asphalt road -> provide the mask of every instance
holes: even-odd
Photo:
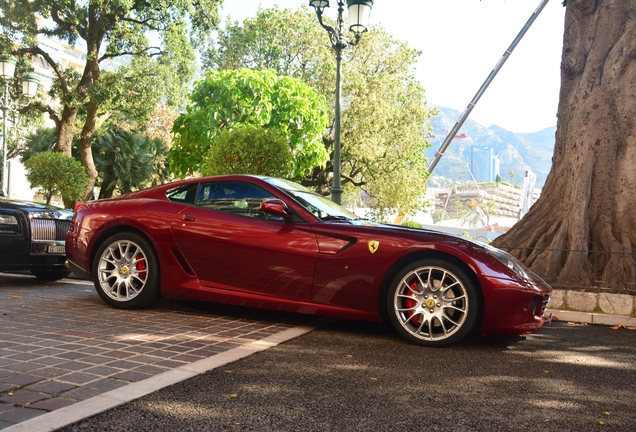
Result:
[[[382,325],[343,320],[273,348],[167,388],[125,405],[61,429],[67,431],[394,431],[636,431],[636,331],[597,326],[588,326],[554,323],[536,335],[510,339],[472,337],[453,347],[440,349],[421,348],[404,342],[390,329]]]

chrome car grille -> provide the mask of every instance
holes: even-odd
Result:
[[[550,301],[550,295],[548,294],[544,294],[542,307],[541,314],[544,315]]]
[[[70,228],[71,220],[43,219],[31,219],[31,234],[32,240],[65,240],[67,233]]]

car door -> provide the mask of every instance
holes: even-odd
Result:
[[[279,297],[310,300],[318,249],[316,238],[308,223],[301,221],[287,221],[267,215],[259,210],[261,202],[274,197],[267,191],[251,183],[240,181],[203,182],[199,187],[196,205],[189,207],[178,215],[172,223],[172,232],[179,247],[203,285],[216,288],[263,294]]]

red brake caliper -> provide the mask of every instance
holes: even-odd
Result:
[[[136,269],[139,273],[139,277],[144,280],[145,280],[146,276],[146,271],[145,273],[146,268],[146,264],[141,253],[139,253],[136,257],[137,260],[139,260],[136,265]]]
[[[407,308],[412,308],[416,306],[417,305],[417,301],[413,299],[409,298],[405,300],[405,304]],[[415,316],[411,321],[415,326],[419,325],[419,316]],[[416,286],[417,288],[417,281],[413,281],[410,287],[415,293],[417,291]],[[408,312],[410,318],[414,313],[415,312]]]

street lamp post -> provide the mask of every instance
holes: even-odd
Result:
[[[14,76],[17,61],[12,55],[0,55],[0,79],[3,85],[2,90],[2,94],[0,97],[0,110],[2,110],[3,119],[2,150],[2,158],[0,168],[0,190],[4,196],[8,196],[7,143],[7,119],[8,113],[28,105],[28,101],[26,104],[19,104],[19,98],[14,99],[11,94],[10,89],[10,83]],[[29,72],[22,76],[22,95],[29,99],[36,95],[39,81],[35,73]]]
[[[371,9],[373,5],[373,0],[347,0],[349,15],[349,30],[353,32],[355,37],[354,41],[347,40],[345,31],[343,30],[344,24],[343,16],[345,0],[337,0],[338,14],[335,28],[325,24],[322,17],[325,8],[329,6],[329,0],[310,0],[310,6],[314,7],[320,24],[328,32],[330,40],[336,54],[336,78],[335,101],[334,144],[333,169],[333,178],[331,190],[331,200],[341,205],[342,188],[341,181],[341,159],[340,155],[341,145],[341,74],[342,52],[347,46],[355,46],[359,41],[362,33],[367,30]]]

